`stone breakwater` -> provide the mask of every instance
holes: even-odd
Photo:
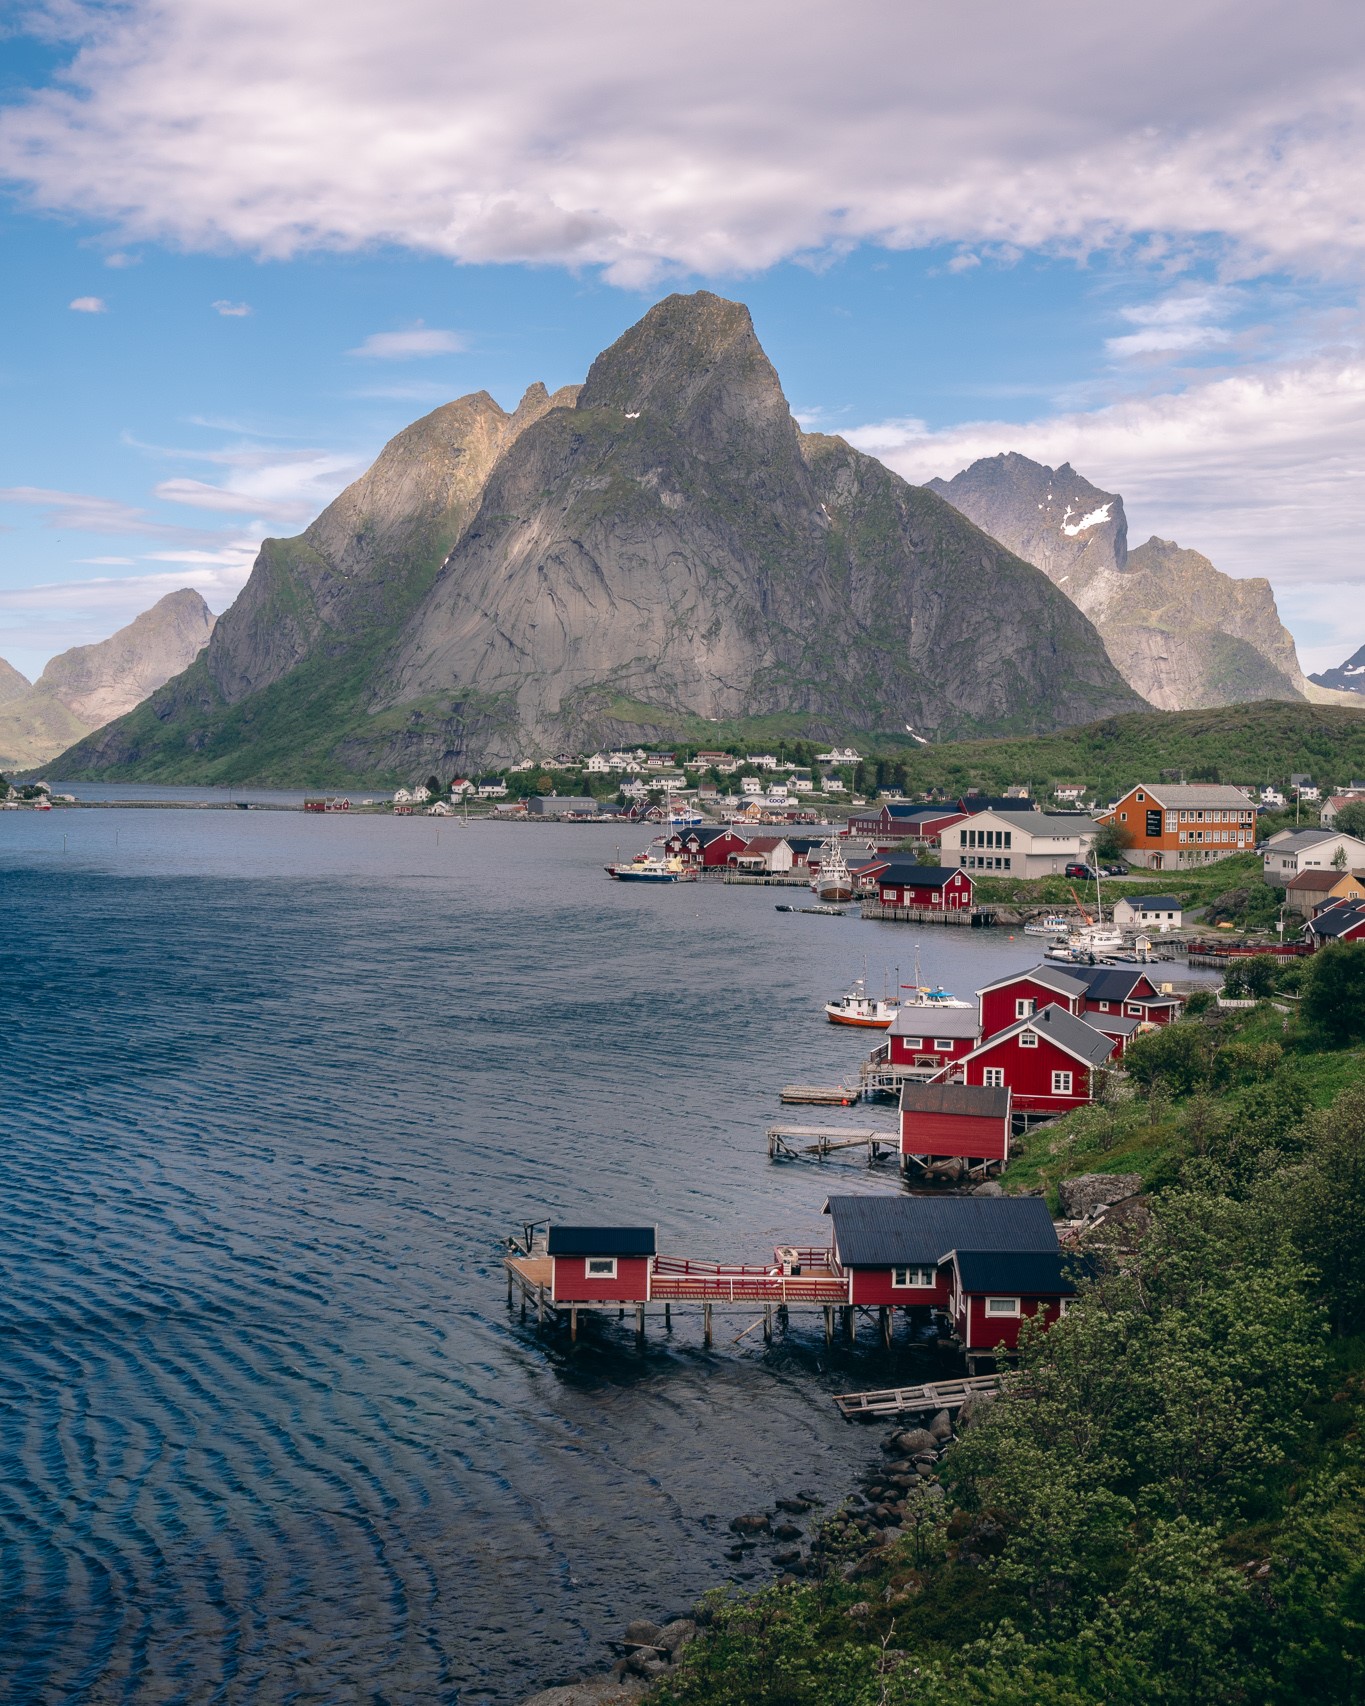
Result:
[[[734,1540],[724,1556],[736,1565],[752,1561],[756,1568],[735,1571],[738,1579],[759,1581],[765,1563],[776,1572],[772,1582],[779,1586],[838,1575],[850,1583],[881,1573],[884,1550],[903,1538],[912,1538],[918,1525],[941,1519],[947,1496],[939,1477],[940,1466],[955,1437],[954,1421],[943,1409],[922,1426],[894,1430],[882,1443],[882,1460],[872,1462],[863,1473],[857,1490],[825,1522],[814,1520],[823,1500],[809,1491],[776,1500],[772,1509],[740,1514],[728,1524]],[[691,1641],[706,1629],[712,1608],[704,1601],[663,1626],[642,1619],[631,1623],[614,1645],[622,1654],[607,1672],[541,1690],[523,1702],[523,1706],[622,1706],[639,1701],[655,1683],[666,1678]],[[994,1393],[974,1393],[957,1413],[956,1430],[965,1429],[994,1401]],[[871,1615],[871,1605],[853,1605],[848,1615]],[[911,1583],[898,1591],[907,1598],[919,1590]]]

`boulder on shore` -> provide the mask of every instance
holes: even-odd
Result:
[[[933,1433],[923,1428],[905,1430],[890,1436],[883,1443],[883,1450],[890,1454],[904,1456],[913,1456],[919,1452],[936,1451],[939,1442]]]
[[[1084,1219],[1099,1209],[1139,1193],[1142,1187],[1141,1174],[1114,1174],[1087,1174],[1060,1181],[1058,1188],[1059,1201],[1063,1214],[1069,1219]]]

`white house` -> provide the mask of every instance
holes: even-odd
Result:
[[[1146,895],[1120,898],[1113,907],[1113,922],[1120,927],[1134,926],[1139,929],[1164,931],[1181,928],[1183,920],[1182,906],[1178,898],[1168,895]]]
[[[413,803],[426,803],[431,797],[430,791],[425,784],[420,784],[411,791],[410,798]]]
[[[844,780],[836,774],[831,773],[824,777],[822,785],[825,793],[841,793],[846,791]]]
[[[741,791],[745,797],[757,797],[763,793],[763,783],[759,777],[742,777],[740,781]]]
[[[1325,827],[1331,827],[1341,809],[1349,803],[1365,799],[1365,790],[1347,789],[1335,794],[1324,804],[1320,813],[1320,822]]]
[[[413,799],[413,795],[411,791],[405,788],[400,788],[395,791],[393,798],[393,803],[398,804],[407,804],[411,803]]]
[[[1097,825],[1087,815],[987,810],[945,828],[940,836],[942,866],[957,866],[974,871],[1003,873],[1030,879],[1064,872],[1069,863],[1087,862],[1097,834]]]
[[[498,780],[493,782],[481,784],[477,790],[477,797],[482,798],[505,798],[507,794],[507,786],[505,781]]]
[[[856,765],[860,760],[860,756],[854,748],[832,748],[828,752],[817,754],[816,759],[817,763],[844,766]]]
[[[584,766],[585,771],[592,774],[608,774],[612,767],[610,759],[605,755],[599,752],[589,756]]]
[[[745,760],[746,763],[756,768],[767,771],[772,771],[778,769],[778,761],[775,755],[766,754],[752,755]]]
[[[1267,844],[1263,856],[1263,878],[1271,886],[1283,887],[1306,870],[1338,868],[1351,871],[1365,868],[1365,841],[1328,829],[1317,828],[1278,832]]]
[[[448,802],[438,801],[427,807],[425,815],[441,817],[448,817],[454,815],[453,808]]]
[[[1277,809],[1283,807],[1286,803],[1285,796],[1272,786],[1266,785],[1260,792],[1260,804]]]

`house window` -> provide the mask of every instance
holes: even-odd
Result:
[[[951,1039],[935,1038],[933,1044],[935,1050],[943,1052],[951,1052],[953,1045]]]
[[[1018,1317],[1020,1313],[1020,1300],[1016,1297],[987,1297],[986,1302],[986,1315],[991,1316],[1001,1316]]]
[[[921,1266],[902,1266],[892,1268],[892,1289],[931,1288],[936,1284],[936,1271],[933,1267]]]
[[[1110,1003],[1107,1001],[1100,1001],[1098,1004],[1098,1010],[1102,1012],[1110,1012]]]
[[[1127,1009],[1128,1016],[1142,1017],[1143,1013],[1143,1007],[1139,1004],[1133,1003],[1129,1003]]]
[[[1008,857],[1003,860],[1003,867],[1008,872],[1011,868],[1011,861]]]
[[[1016,998],[1016,1019],[1030,1017],[1036,1012],[1036,1001],[1030,998]]]
[[[1063,1298],[1059,1300],[1059,1315],[1064,1316],[1067,1314],[1070,1306],[1070,1300]]]
[[[1026,1030],[1019,1035],[1019,1046],[1025,1048],[1037,1048],[1038,1044],[1038,1037],[1036,1033],[1030,1030]]]
[[[586,1263],[586,1273],[589,1278],[613,1279],[617,1278],[617,1259],[604,1257],[588,1257]]]
[[[1053,1070],[1051,1077],[1051,1086],[1053,1095],[1071,1095],[1073,1086],[1073,1075],[1071,1071]]]
[[[917,1050],[923,1048],[923,1039],[920,1037],[907,1037],[905,1040],[905,1047],[910,1050]]]
[[[1145,800],[1145,796],[1142,791],[1138,791],[1135,796],[1136,801],[1142,804]]]
[[[990,1088],[1004,1088],[1004,1069],[996,1067],[983,1068],[983,1086]]]
[[[1126,811],[1120,813],[1120,822],[1127,822],[1127,815]]]

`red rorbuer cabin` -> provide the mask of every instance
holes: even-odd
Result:
[[[889,1029],[885,1045],[873,1054],[873,1060],[883,1059],[891,1066],[918,1067],[930,1071],[970,1053],[980,1039],[979,1020],[971,1008],[908,1004],[902,1007]]]
[[[605,1304],[648,1301],[657,1240],[655,1227],[550,1227],[545,1248],[552,1261],[551,1300],[555,1303]]]
[[[902,1087],[900,1105],[900,1151],[903,1156],[913,1156],[921,1160],[960,1159],[970,1162],[994,1161],[1003,1163],[1008,1158],[1011,1128],[1011,1089],[938,1082],[906,1084]]]
[[[863,877],[875,880],[877,897],[882,904],[908,908],[952,911],[971,908],[974,897],[973,877],[969,873],[958,868],[920,866],[908,858],[872,862],[861,867]]]
[[[968,1085],[1011,1089],[1013,1108],[1020,1113],[1057,1114],[1088,1103],[1093,1097],[1093,1074],[1119,1052],[1119,1043],[1060,1005],[1051,1004],[991,1035],[986,1035],[978,1047],[962,1061],[944,1069],[941,1078],[950,1077]]]
[[[1039,1316],[1049,1325],[1064,1313],[1077,1288],[1058,1249],[1046,1252],[959,1250],[953,1252],[950,1309],[954,1330],[968,1359],[994,1353],[999,1347],[1016,1348],[1023,1320]]]

